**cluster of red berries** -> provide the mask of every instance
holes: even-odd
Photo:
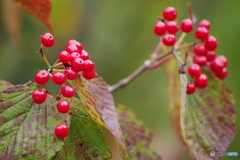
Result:
[[[69,85],[66,85],[67,80],[73,80],[80,76],[81,76],[88,80],[94,78],[96,73],[94,69],[95,67],[93,61],[89,60],[90,56],[88,52],[84,50],[82,44],[75,40],[71,40],[67,42],[64,51],[61,51],[58,55],[58,60],[56,64],[52,66],[52,68],[45,70],[40,70],[35,74],[34,79],[37,84],[42,85],[46,84],[50,79],[51,76],[53,82],[58,85],[62,85],[60,90],[59,95],[56,96],[58,101],[56,105],[56,109],[61,113],[65,114],[70,112],[70,104],[66,99],[62,99],[65,97],[69,98],[73,97],[75,93],[75,89]],[[35,90],[32,94],[32,99],[35,103],[40,104],[44,102],[47,98],[48,93],[45,85],[45,89],[39,89]],[[63,138],[67,136],[69,132],[68,125],[66,124],[60,124],[56,126],[54,131],[56,136],[60,138]],[[41,44],[46,47],[50,47],[54,45],[54,37],[50,33],[46,33],[41,36]]]
[[[200,88],[204,88],[207,86],[208,80],[207,76],[201,72],[201,66],[208,66],[213,71],[214,75],[220,79],[224,79],[229,74],[226,68],[228,64],[227,58],[223,55],[217,56],[215,51],[218,46],[218,41],[214,36],[210,35],[209,31],[211,27],[211,23],[207,20],[203,20],[198,23],[197,29],[196,27],[195,32],[195,40],[201,41],[197,43],[196,42],[193,48],[193,52],[194,52],[192,61],[195,63],[188,67],[188,72],[190,76],[194,78],[194,83],[187,83],[187,93],[190,94],[195,93],[196,87]],[[159,36],[163,36],[162,39],[162,43],[167,46],[173,46],[176,42],[176,38],[175,34],[177,33],[180,27],[182,32],[188,33],[194,30],[194,24],[192,20],[188,18],[183,20],[180,25],[175,21],[174,21],[177,17],[177,10],[172,7],[168,7],[163,10],[162,14],[163,18],[159,18],[162,20],[155,24],[154,29],[155,34]],[[166,34],[164,33],[169,32]]]

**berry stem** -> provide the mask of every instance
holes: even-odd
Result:
[[[37,52],[40,52],[45,62],[50,69],[51,66],[46,57],[43,51],[42,44],[41,47],[39,51]]]
[[[87,115],[83,116],[75,114],[70,112],[70,114],[84,119],[89,119]]]
[[[52,66],[54,67],[60,65],[59,63],[60,61],[57,59]],[[61,63],[61,64],[62,64],[63,63]]]
[[[182,42],[187,34],[188,33],[183,32],[178,40],[174,46],[175,48],[179,47]]]

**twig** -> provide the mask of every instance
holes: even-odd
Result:
[[[160,60],[151,65],[148,66],[147,69],[154,69],[162,65],[170,59],[175,57],[173,55],[169,55]]]
[[[117,83],[111,86],[109,86],[109,91],[113,92],[121,87],[123,87],[129,83],[142,73],[144,71],[148,69],[152,69],[151,66],[155,64],[154,63],[160,59],[162,60],[164,58],[168,56],[172,53],[176,53],[175,54],[180,50],[187,48],[194,45],[194,43],[189,43],[191,44],[184,45],[180,47],[176,46],[172,49],[157,55],[153,58],[148,60],[145,60],[143,64],[131,74],[127,77],[121,80]],[[179,44],[180,44],[180,42],[176,43]],[[178,57],[177,55],[176,57]]]

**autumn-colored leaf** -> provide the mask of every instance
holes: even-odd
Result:
[[[9,82],[4,80],[0,80],[0,90],[3,90],[9,87],[15,86]]]
[[[24,10],[33,15],[41,21],[52,31],[52,26],[50,16],[51,9],[52,7],[51,0],[18,0],[13,0],[20,8]]]
[[[149,160],[153,159],[155,160],[159,160],[162,158],[156,154],[150,147],[150,144],[152,140],[152,135],[149,130],[142,121],[138,120],[136,117],[135,113],[130,109],[122,105],[118,105],[117,107],[117,111],[120,125],[123,132],[123,136],[125,141],[130,160],[138,160],[140,159],[145,160]]]
[[[187,74],[178,74],[178,68],[177,64],[175,60],[171,60],[168,64],[169,90],[171,117],[173,124],[173,126],[179,138],[183,143],[192,157],[197,160],[213,160],[211,159],[217,160],[221,158],[217,156],[212,158],[209,154],[211,151],[218,152],[225,152],[227,148],[234,138],[236,131],[236,110],[235,101],[232,93],[223,81],[220,80],[213,76],[213,75],[208,69],[204,69],[205,74],[207,74],[209,81],[208,86],[204,89],[198,89],[194,94],[190,95],[186,95],[186,85],[188,81]]]
[[[72,115],[70,129],[70,133],[65,139],[63,148],[60,150],[55,159],[65,160],[67,159],[76,160],[95,159],[99,159],[104,160],[111,159],[111,153],[108,145],[106,141],[103,129],[103,127],[91,119],[83,119],[79,117],[73,116]],[[73,106],[77,108],[78,112],[74,114],[82,115],[86,115],[87,111],[83,108],[83,105],[79,99],[74,98],[71,100],[71,104],[72,108]]]
[[[114,136],[119,144],[120,144],[121,152],[123,159],[128,159],[128,157],[121,131],[118,121],[117,114],[115,106],[113,97],[111,93],[108,89],[108,87],[104,80],[99,76],[96,76],[95,78],[90,81],[87,81],[81,78],[79,78],[75,80],[69,81],[69,82],[73,87],[77,89],[77,93],[82,101],[86,109],[92,118],[94,120],[99,124],[101,125],[110,131]]]
[[[0,91],[0,155],[0,159],[48,159],[55,155],[61,148],[63,144],[63,140],[57,138],[54,134],[54,128],[58,123],[63,123],[64,117],[55,110],[55,105],[56,100],[48,95],[47,101],[40,105],[36,104],[32,101],[31,94],[34,90],[38,89],[38,85],[34,83],[30,82],[23,85],[19,85],[7,88],[7,89]]]

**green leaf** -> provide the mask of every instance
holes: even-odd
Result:
[[[31,98],[31,93],[38,88],[37,84],[30,82],[23,85],[19,85],[8,88],[0,92],[0,155],[0,159],[47,159],[51,157],[56,154],[56,152],[60,150],[63,144],[63,140],[55,137],[54,132],[54,127],[58,124],[63,122],[64,118],[55,109],[55,99],[49,96],[48,95],[47,101],[40,105],[33,102]]]
[[[113,97],[111,93],[108,89],[108,86],[103,79],[103,78],[97,75],[95,78],[90,81],[85,80],[81,78],[79,78],[75,80],[69,81],[69,82],[73,87],[77,89],[77,93],[89,114],[90,114],[91,118],[101,125],[107,129],[113,134],[121,148],[120,151],[123,159],[128,159],[127,151],[126,150],[124,141],[118,121],[117,114],[115,106]]]
[[[58,154],[55,159],[67,160],[65,159],[77,160],[94,159],[104,160],[111,159],[111,153],[108,145],[105,139],[103,127],[95,122],[94,120],[90,119],[84,119],[72,115],[71,118],[70,133],[65,139],[63,148]],[[86,109],[85,112],[79,110],[76,114],[81,115],[85,115],[86,113]],[[73,105],[72,101],[70,105]],[[76,98],[74,101],[76,102]]]
[[[0,90],[3,90],[9,87],[13,86],[14,85],[9,82],[4,80],[0,80]]]
[[[186,74],[178,74],[178,70],[177,63],[172,59],[168,64],[168,70],[169,82],[171,109],[171,116],[174,128],[179,138],[183,143],[187,149],[189,153],[193,158],[198,160],[202,159],[207,160],[213,159],[209,155],[210,151],[221,152],[225,152],[227,148],[234,138],[236,133],[236,110],[235,101],[232,93],[224,82],[214,77],[212,73],[207,69],[203,69],[204,73],[208,76],[209,80],[208,86],[204,89],[198,89],[194,94],[190,95],[186,95],[186,85],[188,81],[188,78]],[[214,159],[220,159],[221,158],[216,156]],[[180,81],[176,80],[180,78]]]
[[[136,117],[135,113],[130,109],[122,105],[118,105],[117,107],[117,111],[120,125],[123,132],[123,135],[126,145],[129,156],[130,159],[134,160],[145,159],[150,159],[159,160],[162,158],[156,154],[150,147],[150,144],[152,140],[152,135],[149,130],[142,121],[138,120]]]

